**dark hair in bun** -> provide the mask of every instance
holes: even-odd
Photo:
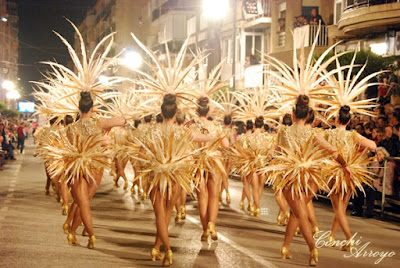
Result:
[[[256,118],[255,123],[255,127],[258,128],[262,128],[264,125],[264,117],[262,116],[260,116]]]
[[[311,107],[309,110],[308,116],[306,120],[306,123],[304,124],[308,124],[310,125],[314,122],[315,116],[314,110]]]
[[[210,110],[208,105],[209,101],[208,97],[201,97],[198,101],[198,107],[197,111],[199,115],[204,117],[207,116],[207,115],[209,111]]]
[[[246,123],[246,130],[253,130],[253,124],[252,120],[247,120]]]
[[[68,125],[74,122],[74,120],[72,116],[70,115],[66,115],[65,117],[65,121],[64,119],[66,125]]]
[[[156,118],[156,122],[159,123],[163,123],[163,118],[160,112],[159,114],[157,114]]]
[[[93,100],[91,96],[90,92],[86,91],[84,91],[80,93],[79,108],[81,112],[81,113],[85,114],[88,113],[93,106]]]
[[[141,120],[138,119],[134,121],[134,127],[136,128],[141,124]]]
[[[346,105],[344,106],[342,106],[339,111],[339,120],[340,124],[345,125],[349,122],[351,118],[350,111],[350,107]]]
[[[292,123],[292,118],[290,114],[285,114],[282,121],[282,124],[286,126],[291,126],[293,122]]]
[[[309,97],[305,95],[299,95],[297,99],[294,111],[294,113],[297,119],[306,119],[308,115],[309,111]]]
[[[148,115],[144,117],[145,124],[146,123],[150,123],[152,119],[152,115]]]
[[[226,125],[230,125],[232,122],[232,116],[230,115],[225,115],[224,118],[224,124]]]
[[[164,96],[163,103],[161,106],[161,109],[163,117],[166,119],[172,119],[175,115],[177,112],[176,96],[173,94],[167,94]]]

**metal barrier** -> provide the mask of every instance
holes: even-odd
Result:
[[[386,183],[387,165],[388,161],[395,160],[399,160],[400,162],[400,157],[389,157],[385,159],[384,164],[384,172],[382,182],[382,192],[381,209],[381,215],[383,218],[384,214],[384,208],[386,201],[386,196],[385,198],[386,192]]]

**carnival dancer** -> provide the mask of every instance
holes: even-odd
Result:
[[[351,236],[349,224],[347,220],[346,211],[350,197],[354,194],[357,194],[357,188],[365,194],[363,184],[368,187],[372,187],[372,181],[371,174],[366,167],[373,161],[368,156],[368,152],[377,150],[375,142],[360,135],[356,132],[346,130],[346,127],[349,123],[351,119],[351,114],[358,114],[372,116],[374,115],[372,111],[376,105],[373,99],[361,100],[357,100],[357,96],[361,95],[368,87],[376,85],[375,83],[367,83],[371,78],[377,76],[383,72],[377,72],[360,79],[366,64],[352,77],[357,51],[356,49],[352,61],[345,75],[339,61],[336,61],[337,76],[332,76],[327,79],[328,84],[333,88],[332,102],[331,106],[327,111],[328,119],[335,117],[335,122],[336,128],[325,131],[325,137],[331,145],[337,148],[341,156],[345,161],[344,165],[350,170],[350,174],[345,174],[342,169],[337,165],[330,166],[331,172],[327,178],[330,190],[329,194],[335,214],[332,226],[332,230],[329,240],[333,245],[336,230],[340,226],[348,241],[340,249],[345,251],[350,250],[354,242],[350,240]]]
[[[75,208],[69,211],[74,217],[72,225],[63,228],[69,230],[67,238],[69,244],[76,244],[77,240],[75,236],[76,230],[82,221],[89,236],[88,249],[94,248],[96,239],[94,235],[90,205],[90,201],[99,186],[102,177],[103,169],[109,167],[104,139],[104,132],[115,126],[120,126],[126,123],[125,118],[113,118],[109,119],[92,117],[93,113],[109,98],[113,96],[112,94],[103,94],[104,90],[125,80],[117,77],[110,77],[106,85],[99,81],[100,74],[105,71],[116,59],[106,57],[113,45],[113,33],[101,40],[88,58],[83,38],[76,26],[70,22],[75,30],[81,45],[81,55],[82,61],[79,61],[79,57],[67,40],[60,35],[56,33],[67,47],[76,69],[77,73],[56,62],[45,62],[53,71],[46,75],[44,82],[35,82],[39,89],[34,93],[39,102],[37,113],[62,118],[68,113],[76,119],[79,111],[80,118],[77,122],[70,124],[64,133],[59,131],[59,137],[54,144],[48,145],[48,157],[53,159],[49,168],[52,174],[57,175],[64,174],[63,179],[70,186],[74,200]],[[99,53],[101,48],[104,48],[104,53]]]
[[[281,128],[278,133],[277,141],[278,153],[265,169],[269,172],[271,182],[275,182],[275,190],[282,192],[291,209],[291,215],[286,230],[284,243],[281,249],[282,259],[292,258],[289,248],[290,242],[296,230],[298,221],[301,233],[306,241],[310,251],[309,265],[314,266],[318,263],[318,251],[315,245],[310,224],[308,218],[306,203],[315,194],[318,189],[328,189],[323,177],[330,171],[326,168],[331,161],[337,161],[344,165],[344,160],[338,153],[336,148],[332,146],[323,138],[322,133],[318,133],[304,125],[311,107],[315,107],[317,103],[329,104],[331,94],[330,87],[319,85],[323,80],[338,71],[324,73],[327,66],[342,54],[332,57],[324,62],[326,56],[336,45],[329,47],[315,62],[313,57],[316,44],[315,40],[307,59],[304,54],[304,47],[301,47],[301,54],[297,59],[297,51],[293,49],[293,68],[275,58],[269,56],[268,61],[274,69],[280,70],[281,76],[269,71],[267,72],[277,78],[280,84],[270,88],[281,96],[281,101],[277,103],[278,111],[285,113],[292,109],[293,125]],[[348,167],[341,167],[344,173],[349,173]],[[332,155],[334,160],[328,157]],[[296,45],[296,39],[293,44]]]

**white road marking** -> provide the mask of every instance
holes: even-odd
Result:
[[[218,232],[218,239],[228,244],[237,250],[248,256],[258,263],[262,265],[264,267],[269,267],[274,268],[278,266],[276,266],[270,262],[262,258],[256,254],[245,248],[235,243],[235,242]],[[193,223],[201,227],[201,225],[200,221],[188,215],[186,215],[186,219],[187,219]]]

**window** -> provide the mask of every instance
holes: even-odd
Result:
[[[343,9],[343,0],[335,0],[335,4],[334,17],[334,22],[336,25],[339,21],[340,20]]]

